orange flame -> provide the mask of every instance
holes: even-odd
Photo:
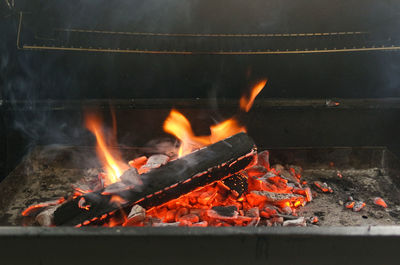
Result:
[[[181,144],[178,153],[178,158],[200,148],[214,143],[240,132],[246,132],[246,127],[239,125],[239,122],[235,118],[231,118],[217,124],[210,126],[211,135],[207,136],[196,136],[193,131],[190,122],[183,114],[173,108],[163,125],[164,131],[173,135],[180,140]],[[250,110],[255,98],[265,86],[267,79],[259,82],[253,88],[248,98],[244,96],[240,99],[240,107],[247,112]]]
[[[85,118],[85,122],[86,128],[92,132],[95,136],[97,141],[97,146],[96,151],[103,164],[104,168],[106,172],[105,185],[109,185],[118,181],[123,172],[129,168],[123,161],[119,152],[112,152],[108,146],[104,135],[102,129],[102,123],[100,118],[93,114],[86,113]],[[111,142],[115,142],[115,137],[114,135]]]
[[[245,111],[248,112],[251,108],[256,97],[261,91],[265,86],[267,82],[267,80],[263,80],[259,82],[252,88],[252,89],[249,96],[242,96],[240,100],[240,108]]]
[[[211,144],[224,139],[230,136],[240,132],[246,132],[245,128],[239,125],[237,121],[233,118],[229,119],[217,124],[210,127],[211,135],[207,136],[196,136],[193,131],[190,123],[185,116],[178,111],[173,109],[165,121],[163,127],[165,131],[173,135],[181,141],[181,144],[178,152],[178,156],[180,157],[200,148]]]

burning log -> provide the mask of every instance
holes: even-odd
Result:
[[[127,202],[121,205],[110,203],[111,196],[106,194],[102,194],[104,190],[90,193],[77,197],[61,205],[54,213],[54,221],[56,225],[73,225],[77,226],[100,223],[107,217],[121,210],[128,212],[132,205],[138,204],[147,209],[162,204],[194,190],[195,189],[230,176],[244,169],[254,162],[256,155],[256,147],[252,139],[248,137],[246,133],[238,133],[238,134],[196,151],[152,170],[147,173],[140,175],[141,179],[145,184],[141,186],[141,190],[134,188],[129,188],[120,192],[119,196]],[[86,210],[79,207],[78,203],[82,196],[90,207]]]
[[[239,173],[237,174],[236,174],[223,180],[222,183],[229,188],[236,197],[240,197],[243,193],[247,192],[248,188],[248,180],[247,176],[243,173]]]

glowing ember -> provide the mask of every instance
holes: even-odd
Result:
[[[123,161],[119,152],[115,151],[112,153],[107,143],[106,139],[102,130],[102,124],[101,119],[97,116],[91,113],[87,113],[85,116],[85,124],[88,130],[89,130],[95,135],[97,142],[97,146],[96,150],[99,157],[103,163],[104,168],[106,172],[104,181],[105,181],[104,185],[106,186],[118,181],[123,172],[129,168]],[[110,137],[109,142],[115,142],[115,135],[112,136],[114,137]]]
[[[386,203],[382,198],[378,197],[374,198],[374,204],[378,205],[384,208],[387,208],[387,204]]]

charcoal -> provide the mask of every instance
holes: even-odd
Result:
[[[283,222],[282,226],[306,226],[306,219],[303,217],[299,217],[299,218],[292,220],[287,220]]]
[[[257,164],[263,167],[268,170],[270,169],[269,156],[269,151],[266,150],[261,152],[258,155],[258,160]]]
[[[304,201],[305,199],[305,197],[301,195],[289,193],[277,193],[265,191],[252,191],[251,193],[266,197],[267,201],[274,203],[278,203],[288,201],[294,201],[299,200]]]
[[[103,190],[102,194],[107,194],[109,195],[114,194],[118,194],[127,189],[128,188],[130,187],[125,184],[126,183],[120,182],[116,182],[108,186]]]
[[[193,223],[198,223],[199,221],[199,216],[194,214],[189,214],[181,216],[178,220],[181,222],[183,221],[187,221]]]
[[[384,208],[387,208],[387,204],[386,203],[383,199],[379,197],[375,197],[373,201],[374,201],[374,204],[380,206]]]
[[[144,220],[146,216],[146,210],[142,207],[139,205],[134,205],[131,210],[127,218],[128,218],[128,222],[130,222],[134,223],[139,222]]]
[[[260,177],[264,175],[268,172],[266,168],[262,167],[264,166],[255,165],[255,166],[247,168],[248,169],[244,170],[248,176],[255,177]]]
[[[127,170],[120,176],[120,179],[124,184],[129,185],[133,185],[135,186],[140,185],[142,184],[139,173],[138,172],[136,169],[137,168],[131,168]]]
[[[60,199],[56,199],[58,200],[54,200],[43,202],[42,202],[39,204],[34,204],[28,207],[22,212],[22,216],[35,216],[39,214],[41,212],[47,209],[48,207],[53,206],[60,204]]]
[[[54,215],[54,220],[56,225],[79,226],[92,224],[98,224],[91,221],[106,214],[121,211],[129,212],[131,208],[134,204],[138,204],[147,209],[162,204],[194,190],[195,189],[223,179],[244,169],[254,162],[256,154],[256,147],[252,139],[244,133],[240,133],[209,146],[205,147],[150,171],[141,175],[141,179],[145,182],[140,191],[133,189],[127,189],[119,194],[127,203],[119,207],[109,203],[112,196],[101,194],[102,191],[89,193],[82,195],[91,206],[89,211],[79,208],[78,203],[80,197],[75,198],[70,200],[57,209]]]
[[[207,227],[208,226],[208,222],[206,221],[202,221],[200,222],[194,223],[193,222],[192,227]]]
[[[168,162],[169,158],[167,155],[159,154],[155,155],[153,155],[149,157],[145,165],[144,165],[138,170],[142,173],[145,173],[150,171],[152,169],[158,168],[163,165],[164,165]]]
[[[236,206],[216,206],[211,209],[206,211],[208,217],[213,219],[224,220],[229,220],[236,219],[238,216],[238,212]]]
[[[236,206],[215,206],[211,208],[219,215],[225,216],[227,217],[231,217],[237,214],[238,210]]]
[[[230,189],[235,195],[235,196],[240,197],[243,193],[247,192],[248,188],[248,179],[246,175],[244,173],[240,172],[240,173],[234,175],[223,180],[222,183]]]
[[[161,222],[159,223],[153,223],[152,226],[157,227],[176,227],[180,226],[180,222],[166,223]]]
[[[331,193],[333,192],[332,188],[328,186],[328,184],[324,182],[325,183],[323,183],[319,181],[314,181],[314,186],[318,188],[318,191],[326,193]]]
[[[245,215],[249,217],[258,218],[260,215],[260,211],[258,207],[254,207],[250,209],[245,212]]]
[[[282,169],[279,174],[281,175],[279,176],[286,180],[293,183],[298,184],[300,183],[299,179],[295,177],[293,173],[285,169]]]
[[[355,201],[355,203],[352,209],[353,211],[358,212],[362,210],[366,204],[362,201]]]
[[[39,225],[44,226],[52,226],[54,223],[54,214],[55,210],[60,206],[58,205],[54,205],[56,206],[52,206],[48,207],[37,215],[35,218],[35,220]]]

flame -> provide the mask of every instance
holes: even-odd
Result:
[[[108,146],[104,134],[102,130],[102,124],[101,119],[95,115],[88,112],[85,116],[85,122],[86,128],[92,132],[95,136],[97,141],[97,146],[96,150],[98,155],[102,162],[105,170],[107,174],[105,178],[105,185],[109,185],[118,181],[123,172],[129,168],[123,161],[119,152],[112,152]],[[115,139],[115,135],[111,138]],[[110,140],[114,142],[115,140]]]
[[[267,80],[263,80],[259,82],[252,88],[252,89],[249,96],[242,96],[240,100],[240,108],[245,111],[248,112],[251,108],[256,97],[261,91],[265,86],[267,82]]]
[[[178,157],[183,156],[195,150],[222,140],[235,134],[242,132],[246,132],[246,128],[240,125],[238,121],[234,118],[231,118],[214,125],[210,126],[210,130],[211,134],[208,136],[196,136],[193,131],[190,122],[183,114],[173,108],[163,124],[164,131],[173,135],[181,141],[178,153]],[[268,80],[262,80],[255,85],[252,89],[249,97],[242,96],[240,100],[240,108],[248,112],[252,106],[253,102],[256,97],[264,87],[267,81]]]
[[[240,132],[246,132],[245,127],[240,126],[237,121],[233,118],[229,119],[217,124],[210,127],[211,135],[207,136],[196,136],[193,131],[190,123],[186,117],[181,113],[173,108],[165,121],[163,127],[165,131],[173,135],[180,140],[181,144],[179,148],[178,155],[180,157],[189,153],[196,149],[206,146],[224,139],[232,135],[236,134]]]

